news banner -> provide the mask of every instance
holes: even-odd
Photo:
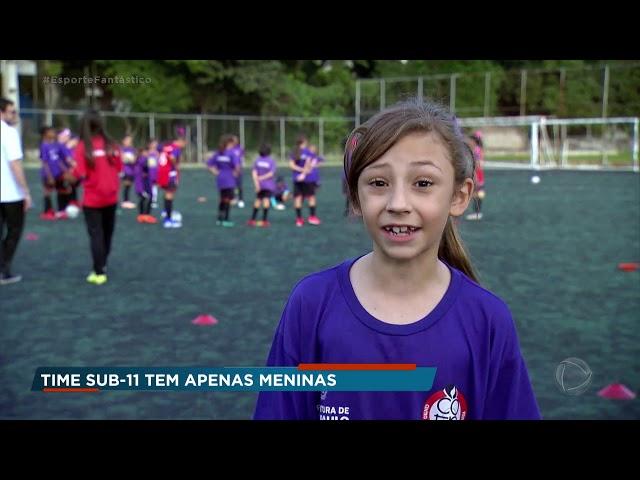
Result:
[[[88,367],[40,367],[36,369],[31,391],[54,392],[144,391],[375,391],[422,391],[431,390],[436,371],[436,367],[418,367],[414,364],[301,364],[296,367]]]

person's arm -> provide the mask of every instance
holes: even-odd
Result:
[[[263,181],[273,177],[274,176],[274,172],[272,171],[270,171],[266,173],[257,177],[258,179],[258,181]]]
[[[81,181],[86,177],[87,173],[85,154],[85,149],[84,142],[79,142],[74,152],[74,159],[76,164],[71,174],[76,181]]]
[[[496,313],[492,322],[493,334],[493,341],[490,356],[490,369],[488,378],[487,391],[483,412],[482,419],[493,420],[539,420],[541,417],[525,363],[520,348],[514,322],[509,310],[505,305]]]
[[[20,187],[25,197],[24,211],[31,207],[32,202],[29,188],[27,183],[22,164],[23,153],[19,134],[15,128],[10,128],[5,131],[3,127],[3,135],[7,135],[6,143],[5,144],[6,152],[9,162],[9,166],[16,181]]]
[[[289,167],[293,170],[297,172],[303,173],[304,171],[304,167],[301,167],[297,165],[294,161],[294,160],[289,159]]]
[[[215,154],[207,160],[206,166],[209,171],[215,176],[219,175],[219,171],[216,165],[216,154]]]
[[[260,180],[260,176],[258,174],[256,168],[252,169],[252,178],[255,190],[257,193],[260,189],[260,185],[259,184]]]
[[[22,165],[20,159],[16,159],[9,162],[9,165],[14,177],[22,190],[25,197],[24,212],[32,206],[32,201],[29,188],[26,179]]]

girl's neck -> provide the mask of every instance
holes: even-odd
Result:
[[[448,268],[437,258],[437,250],[425,252],[418,257],[408,260],[396,260],[382,254],[374,249],[372,253],[364,257],[363,272],[367,273],[368,279],[374,289],[381,290],[393,295],[404,296],[410,296],[421,293],[432,288],[435,284],[444,283],[448,284],[450,274]]]

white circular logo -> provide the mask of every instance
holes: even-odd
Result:
[[[557,384],[561,392],[567,395],[575,396],[584,393],[592,382],[592,372],[589,366],[580,358],[570,357],[560,362],[556,369],[555,376]]]

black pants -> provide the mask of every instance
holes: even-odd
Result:
[[[25,217],[24,206],[24,201],[11,202],[0,203],[0,273],[7,275],[11,275],[11,263],[19,242],[21,234],[23,229]],[[5,237],[5,224],[7,232]]]
[[[98,208],[84,207],[84,216],[90,240],[90,244],[93,261],[93,271],[97,274],[104,274],[108,256],[110,252],[112,237],[115,228],[116,208],[116,204],[110,206]]]

